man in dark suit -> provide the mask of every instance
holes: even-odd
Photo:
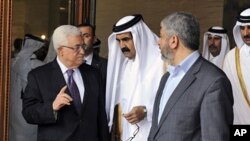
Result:
[[[106,81],[107,69],[107,59],[102,57],[98,54],[94,52],[94,45],[95,41],[99,41],[98,40],[95,35],[95,27],[90,24],[86,23],[84,23],[77,26],[80,30],[82,32],[82,36],[85,47],[85,53],[84,58],[86,62],[86,64],[93,66],[96,68],[100,69],[101,73],[102,80],[104,83],[104,85]]]
[[[28,76],[28,83],[23,96],[23,115],[27,122],[33,124],[38,124],[38,141],[109,141],[107,121],[104,106],[103,96],[100,84],[100,78],[98,70],[86,64],[81,65],[83,61],[84,53],[84,46],[80,30],[76,27],[69,25],[63,25],[54,30],[53,37],[53,41],[54,47],[57,53],[57,56],[55,60],[43,66],[37,68],[31,71]]]
[[[190,14],[182,12],[178,12],[170,15],[163,19],[161,23],[160,38],[158,42],[162,54],[162,58],[170,64],[168,67],[168,72],[162,77],[155,101],[154,105],[152,125],[148,139],[148,141],[225,141],[229,141],[229,128],[233,121],[233,108],[232,110],[233,101],[231,84],[225,74],[220,69],[203,58],[201,56],[198,52],[199,44],[199,36],[200,32],[199,25],[195,17]]]

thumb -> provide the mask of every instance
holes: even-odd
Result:
[[[65,93],[66,88],[67,90],[67,85],[65,85],[60,91],[60,93]]]

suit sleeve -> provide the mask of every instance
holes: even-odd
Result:
[[[25,89],[23,96],[23,108],[22,113],[26,121],[31,124],[49,124],[54,123],[56,122],[55,117],[53,113],[52,105],[52,101],[45,101],[43,100],[41,95],[41,91],[38,84],[39,82],[37,77],[35,77],[35,74],[32,70],[28,75],[28,83]]]
[[[97,75],[99,76],[98,78],[100,87],[99,88],[98,105],[99,105],[98,108],[98,126],[100,127],[98,127],[100,139],[102,141],[110,141],[110,137],[108,125],[106,113],[105,108],[105,91],[103,85],[102,78],[101,80],[101,75]]]
[[[232,89],[229,80],[225,77],[221,77],[214,81],[208,88],[204,97],[201,107],[200,118],[201,116],[201,129],[202,141],[215,141],[213,140],[229,141],[230,133],[229,128],[230,126],[233,122],[233,108],[232,110],[233,102]]]

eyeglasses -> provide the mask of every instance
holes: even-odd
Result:
[[[87,46],[85,45],[76,45],[75,47],[63,46],[62,47],[68,48],[73,50],[75,52],[79,52],[82,47],[83,51],[84,49],[85,51]]]
[[[133,134],[133,136],[128,138],[126,141],[131,141],[135,138],[139,131],[140,127],[139,128],[138,124],[135,124],[136,128],[137,127]],[[122,140],[121,139],[121,141],[122,141]]]

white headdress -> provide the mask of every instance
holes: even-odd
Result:
[[[23,85],[23,89],[26,85],[27,77],[29,71],[34,68],[33,64],[31,63],[31,59],[34,52],[35,51],[42,47],[46,42],[46,41],[41,39],[38,37],[34,36],[30,34],[26,34],[24,38],[24,41],[23,46],[20,52],[13,61],[12,64],[12,71],[13,71],[21,76],[19,77],[24,81],[22,85]]]
[[[214,26],[210,28],[209,27],[208,32],[204,33],[203,46],[203,54],[202,52],[203,57],[207,59],[208,61],[210,58],[210,53],[208,47],[209,49],[208,44],[208,36],[209,34],[213,36],[217,36],[221,37],[221,49],[220,53],[217,57],[215,62],[214,62],[218,67],[222,68],[222,67],[224,60],[225,56],[230,49],[229,39],[227,33],[226,35],[227,30],[219,26]]]
[[[136,90],[141,96],[151,98],[147,94],[155,95],[151,90],[157,90],[159,81],[163,73],[163,62],[161,59],[161,55],[160,50],[157,44],[158,37],[153,33],[143,21],[141,15],[135,15],[133,16],[127,16],[121,19],[114,25],[113,30],[114,32],[109,36],[108,41],[109,52],[108,59],[107,77],[106,94],[106,109],[109,121],[109,125],[113,124],[112,123],[114,106],[118,103],[119,95],[119,81],[121,80],[125,65],[128,60],[124,55],[121,50],[117,41],[116,40],[116,34],[124,33],[127,32],[131,32],[136,52],[136,56],[134,61],[135,67],[134,69],[136,73],[134,76],[136,76],[132,81],[136,85],[132,88],[128,88],[132,91]],[[150,88],[142,88],[143,84],[149,84],[150,82]],[[143,92],[147,90],[149,92]],[[139,98],[142,99],[142,97]]]
[[[237,46],[237,47],[241,48],[244,44],[244,40],[243,42],[240,32],[240,30],[239,26],[243,26],[250,25],[250,8],[247,9],[240,13],[239,17],[237,19],[236,25],[234,26],[233,31],[234,39]]]

